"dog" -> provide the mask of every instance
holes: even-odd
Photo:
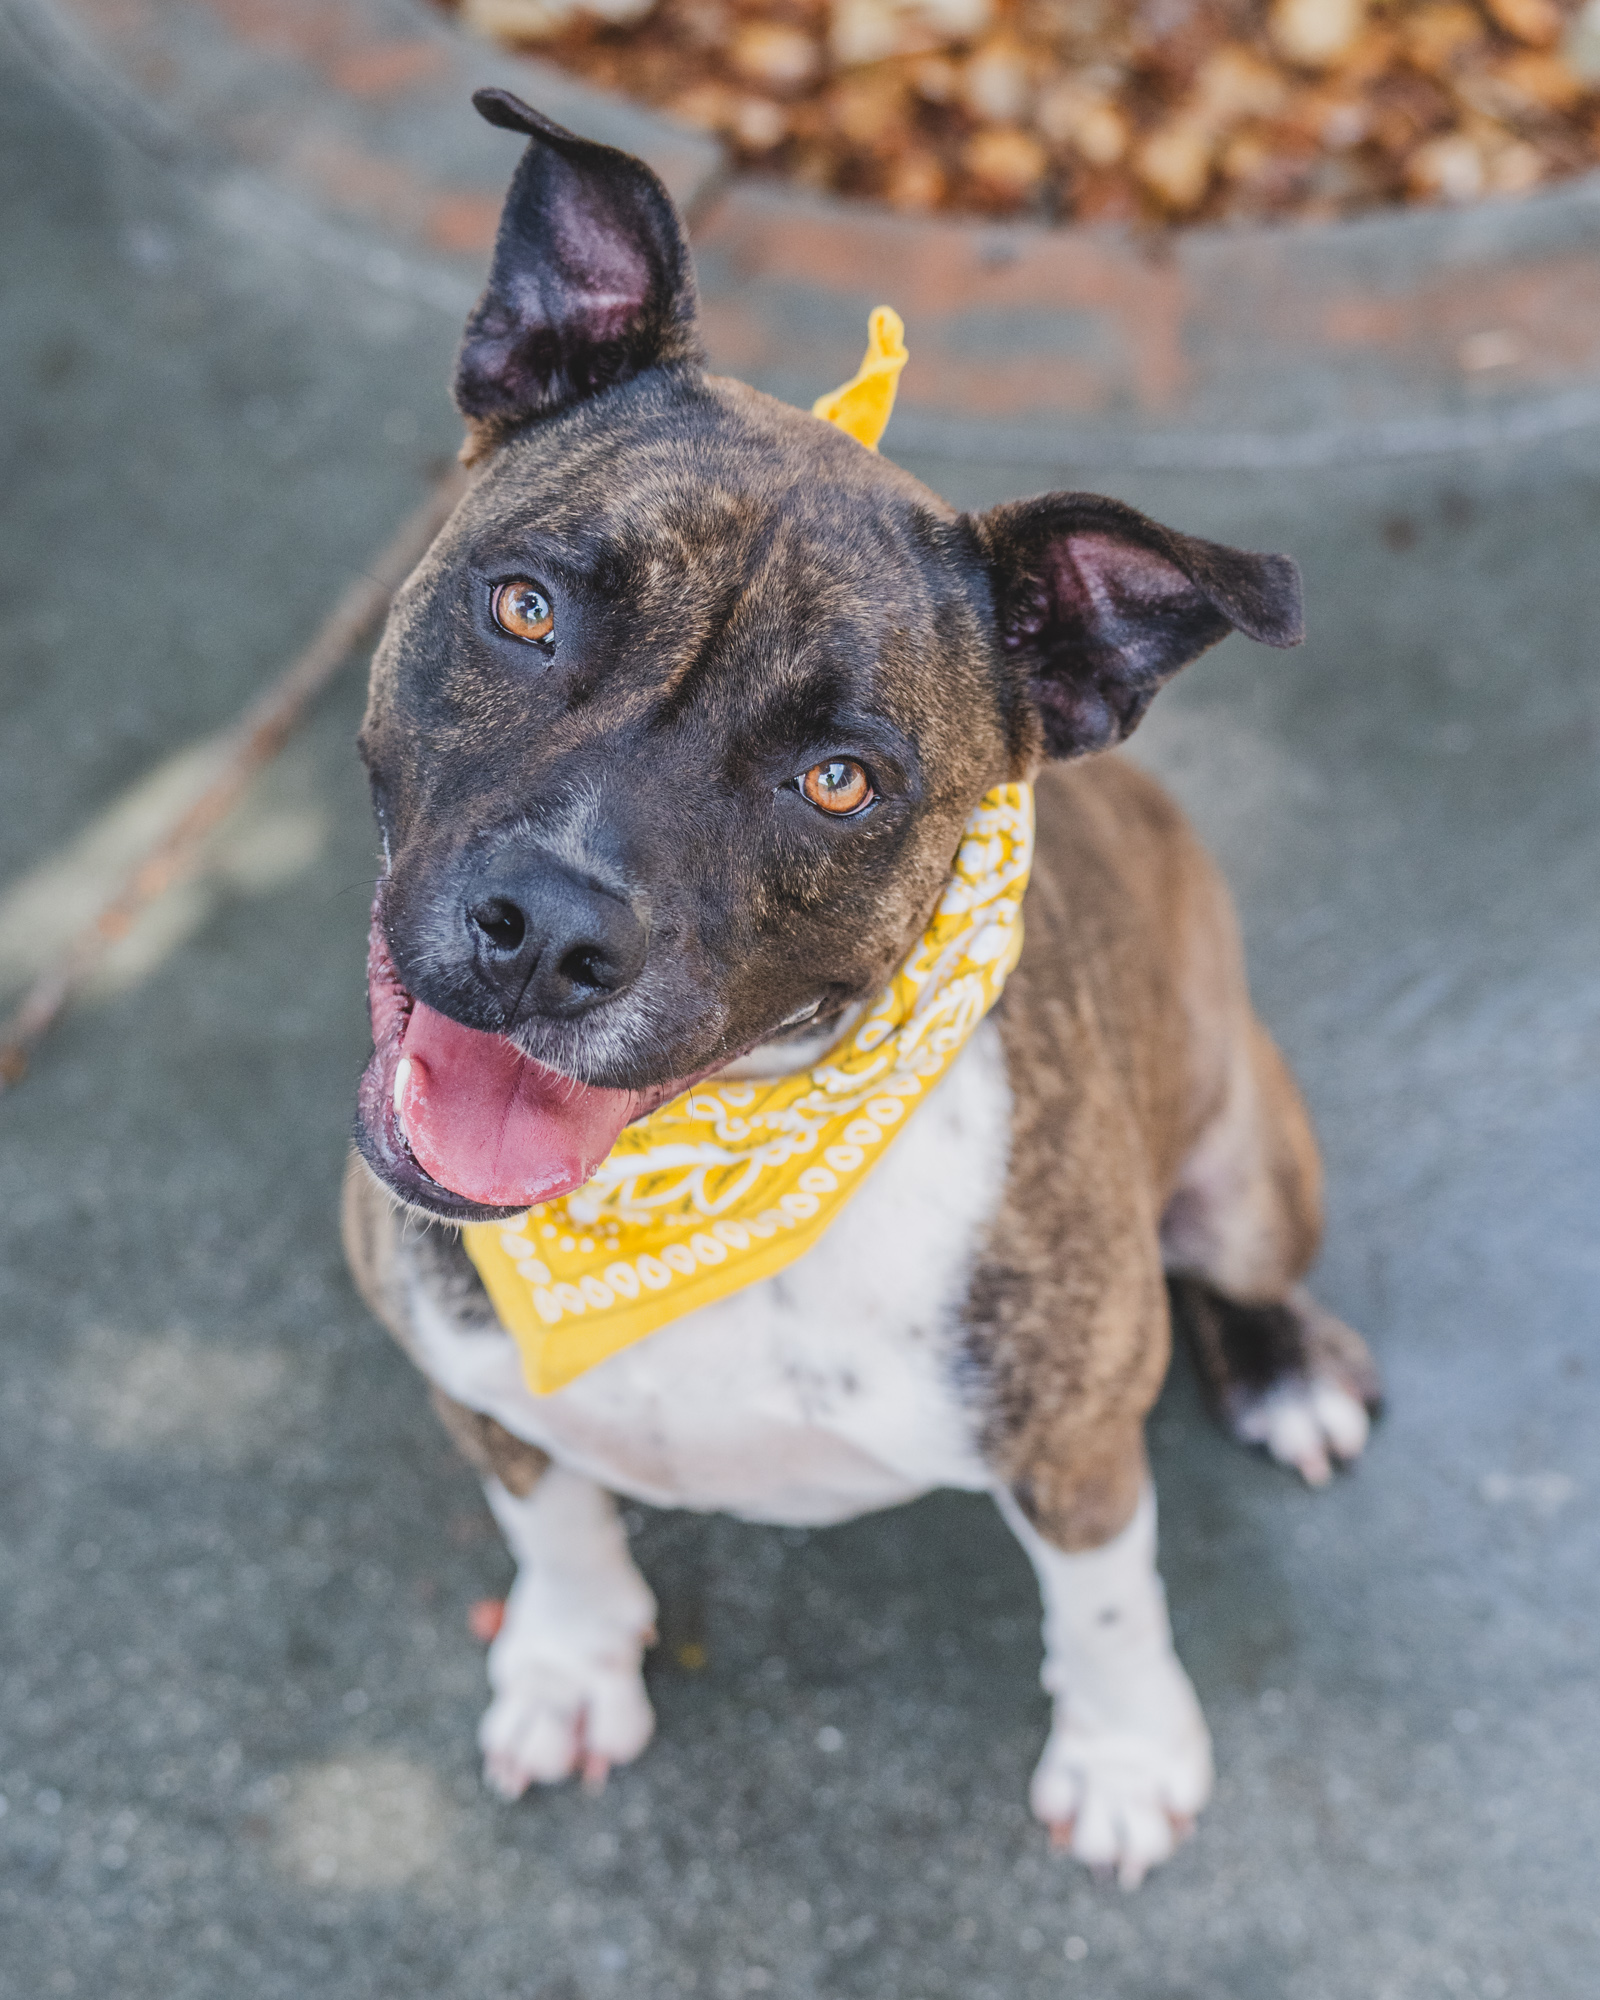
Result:
[[[1030,1790],[1033,1812],[1076,1857],[1132,1887],[1188,1833],[1213,1783],[1208,1731],[1169,1634],[1143,1428],[1183,1321],[1211,1402],[1233,1431],[1319,1483],[1362,1451],[1379,1390],[1367,1349],[1302,1287],[1319,1242],[1321,1170],[1309,1120],[1285,1063],[1252,1014],[1228,892],[1155,781],[1115,754],[1166,680],[1231,630],[1282,648],[1303,632],[1295,564],[1181,535],[1108,498],[1062,492],[965,515],[840,430],[703,368],[690,251],[669,197],[641,161],[569,134],[503,91],[482,91],[479,112],[527,139],[454,378],[474,482],[390,611],[360,737],[384,848],[368,961],[375,1035],[345,1188],[344,1239],[358,1289],[423,1372],[517,1559],[480,1733],[487,1783],[506,1797],[577,1774],[593,1783],[643,1751],[654,1724],[641,1673],[656,1606],[629,1553],[613,1496],[782,1524],[830,1524],[946,1486],[991,1494],[1038,1574],[1052,1726]],[[911,1121],[817,1240],[785,1268],[684,1313],[547,1393],[536,1393],[458,1231],[579,1184],[632,1122],[706,1079],[799,1074],[840,1041],[925,929],[976,801],[1032,780],[1039,826],[1021,962]]]

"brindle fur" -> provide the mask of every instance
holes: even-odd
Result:
[[[1171,1338],[1163,1261],[1191,1259],[1243,1301],[1266,1301],[1279,1316],[1281,1375],[1307,1367],[1305,1314],[1285,1301],[1315,1255],[1321,1228],[1320,1175],[1308,1120],[1288,1070],[1251,1012],[1230,900],[1215,870],[1159,785],[1121,758],[1044,770],[1037,784],[1038,853],[1026,905],[1026,947],[998,1010],[1015,1100],[1010,1182],[968,1302],[969,1352],[984,1389],[987,1450],[1034,1524],[1059,1547],[1099,1545],[1130,1518],[1145,1470],[1141,1425],[1166,1373]],[[1226,1177],[1215,1192],[1184,1175],[1206,1138],[1233,1119]],[[1211,1379],[1229,1385],[1234,1350],[1216,1347]],[[1262,1394],[1271,1382],[1240,1380],[1238,1388]]]

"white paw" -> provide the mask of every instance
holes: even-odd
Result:
[[[537,1651],[524,1646],[491,1661],[491,1679],[497,1691],[478,1728],[486,1784],[509,1801],[519,1797],[533,1784],[557,1784],[577,1772],[589,1789],[600,1789],[610,1769],[634,1760],[648,1744],[655,1726],[640,1669],[640,1645],[587,1652],[578,1647],[556,1651]]]
[[[1361,1400],[1347,1388],[1323,1375],[1285,1378],[1257,1400],[1235,1410],[1234,1430],[1243,1441],[1264,1446],[1272,1457],[1299,1472],[1311,1487],[1321,1487],[1330,1481],[1336,1464],[1350,1463],[1361,1454],[1370,1433],[1370,1418]]]
[[[1050,1828],[1053,1843],[1100,1874],[1113,1874],[1125,1890],[1137,1888],[1151,1868],[1167,1860],[1188,1835],[1212,1788],[1210,1740],[1196,1709],[1192,1726],[1172,1742],[1127,1730],[1093,1729],[1065,1720],[1055,1726],[1031,1783],[1030,1802],[1034,1815]]]

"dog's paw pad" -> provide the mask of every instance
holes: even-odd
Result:
[[[1232,1415],[1235,1432],[1243,1441],[1264,1447],[1273,1458],[1296,1471],[1314,1488],[1328,1484],[1337,1465],[1352,1463],[1364,1450],[1370,1431],[1370,1416],[1362,1399],[1338,1381],[1322,1375],[1286,1378],[1255,1400],[1238,1402]]]
[[[479,1739],[486,1785],[506,1799],[517,1799],[534,1784],[553,1785],[577,1774],[591,1793],[601,1789],[610,1770],[639,1756],[654,1732],[654,1718],[637,1665],[603,1661],[547,1661],[524,1656],[496,1677],[500,1687],[480,1723]]]
[[[1192,1833],[1196,1816],[1210,1794],[1212,1771],[1209,1744],[1203,1735],[1174,1747],[1128,1733],[1090,1733],[1068,1725],[1054,1730],[1034,1775],[1029,1797],[1034,1815],[1049,1828],[1053,1847],[1070,1854],[1102,1878],[1115,1879],[1124,1889],[1133,1890]]]

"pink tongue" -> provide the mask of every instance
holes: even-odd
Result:
[[[503,1037],[466,1028],[418,1002],[414,1005],[402,1039],[400,1056],[410,1064],[397,1103],[407,1139],[418,1163],[438,1183],[462,1197],[491,1206],[520,1208],[559,1196],[585,1181],[611,1148],[635,1108],[635,1093],[583,1086],[527,1058]]]

